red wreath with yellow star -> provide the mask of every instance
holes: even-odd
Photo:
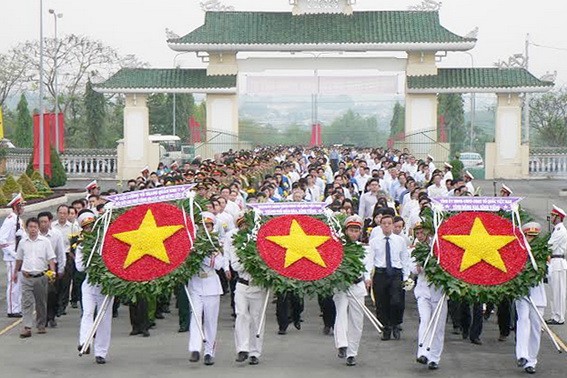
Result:
[[[345,289],[361,276],[364,271],[362,260],[364,251],[361,245],[345,241],[341,228],[337,234],[324,216],[286,215],[277,217],[263,217],[258,233],[253,235],[253,229],[239,232],[235,238],[235,245],[240,259],[256,284],[280,292],[293,291],[300,295],[330,295],[337,289]],[[253,214],[248,214],[248,224],[254,224]]]
[[[481,212],[463,212],[447,218],[439,227],[437,241],[434,245],[432,254],[429,246],[421,244],[416,247],[414,254],[417,261],[425,267],[428,280],[445,291],[452,299],[463,299],[473,302],[496,303],[505,298],[515,298],[526,295],[530,288],[540,283],[546,272],[547,248],[542,237],[529,246],[536,262],[537,270],[533,266],[528,254],[528,249],[520,229],[514,226],[510,220],[495,213]]]
[[[154,296],[171,292],[180,284],[184,284],[199,270],[202,260],[208,255],[219,249],[217,236],[213,233],[210,240],[201,229],[193,235],[194,224],[178,206],[166,203],[156,203],[137,207],[115,213],[103,239],[101,253],[92,253],[92,260],[87,270],[91,283],[101,285],[104,293],[118,296],[130,301],[136,301],[137,296]],[[84,253],[90,255],[93,248],[97,247],[97,237],[103,230],[101,221],[93,231],[86,235]],[[200,220],[200,214],[195,214],[196,221]]]

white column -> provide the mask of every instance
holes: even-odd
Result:
[[[239,125],[238,95],[232,94],[207,94],[206,99],[207,112],[206,133],[206,142],[211,141],[209,147],[201,153],[209,156],[202,157],[213,158],[215,153],[224,152],[231,148],[238,148],[237,141],[238,141]]]
[[[143,94],[127,94],[124,111],[124,134],[123,153],[119,154],[118,171],[118,180],[125,180],[136,177],[140,174],[140,170],[151,161],[157,160],[150,156],[149,127],[149,113],[147,105],[147,95]]]
[[[526,177],[529,173],[529,146],[521,144],[521,127],[522,116],[521,101],[518,94],[497,94],[497,98],[495,143],[488,143],[486,147],[486,179],[520,179]]]

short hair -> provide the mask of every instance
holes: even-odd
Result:
[[[27,219],[25,224],[27,229],[31,223],[34,223],[39,226],[39,222],[38,218],[34,217],[32,217]]]
[[[57,207],[57,211],[58,213],[61,208],[66,208],[68,211],[69,207],[69,206],[65,204],[62,204]]]
[[[401,221],[401,223],[402,221],[404,226],[405,224],[405,219],[404,221],[403,217],[399,216],[395,216],[393,219],[393,222],[396,223]]]
[[[386,219],[391,219],[393,224],[394,222],[394,216],[393,216],[389,214],[384,214],[386,215],[383,215],[380,221],[380,223],[384,222],[382,221]]]
[[[43,217],[47,217],[51,222],[53,219],[53,215],[52,213],[48,211],[43,211],[45,212],[40,212],[37,216],[37,218],[38,220]]]

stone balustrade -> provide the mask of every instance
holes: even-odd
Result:
[[[556,149],[549,148],[551,149],[539,149],[530,152],[529,169],[530,176],[557,178],[567,178],[567,151],[563,152]]]
[[[67,149],[60,157],[62,163],[69,178],[114,178],[117,173],[117,154],[115,149]],[[27,149],[17,148],[15,149],[9,149],[6,158],[6,173],[18,175],[25,171],[31,159],[32,149]]]

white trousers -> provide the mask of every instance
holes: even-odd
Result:
[[[419,316],[418,343],[417,357],[424,356],[431,362],[439,363],[444,346],[445,328],[448,310],[448,305],[446,299],[443,303],[439,320],[435,331],[433,334],[433,327],[436,325],[432,325],[426,338],[425,333],[434,313],[439,301],[433,301],[429,298],[423,297],[418,297],[417,301]],[[430,342],[432,336],[431,349],[427,351]]]
[[[105,297],[99,286],[94,286],[88,283],[86,278],[82,285],[82,308],[83,312],[80,325],[79,345],[84,345],[89,333],[93,327],[95,311],[100,311]],[[105,314],[96,332],[96,336],[94,340],[94,356],[106,358],[109,349],[111,337],[112,315],[112,309],[114,297],[111,297]]]
[[[6,292],[7,310],[7,314],[14,314],[22,312],[21,305],[21,280],[22,276],[20,273],[19,275],[17,284],[13,282],[13,276],[14,270],[16,263],[15,261],[5,261],[6,267],[7,278],[6,285],[7,285]]]
[[[360,307],[355,298],[349,295],[345,292],[338,292],[333,297],[336,309],[336,318],[334,326],[334,333],[335,345],[337,349],[343,347],[347,347],[347,357],[357,357],[358,351],[363,329],[364,317],[363,311]],[[358,290],[358,286],[352,285],[350,288],[352,293],[363,304],[367,290]]]
[[[549,277],[549,283],[551,287],[551,319],[555,320],[561,323],[565,322],[565,318],[567,294],[567,270],[557,270],[550,272]]]
[[[216,340],[220,301],[220,295],[199,295],[194,293],[190,293],[193,306],[190,324],[189,342],[188,347],[189,352],[200,352],[203,346],[203,341],[198,329],[198,321],[201,324],[204,334],[206,342],[204,346],[204,354],[209,354],[214,357],[215,353]]]
[[[236,314],[235,329],[235,344],[237,352],[249,352],[249,356],[261,357],[265,325],[260,331],[260,336],[258,339],[256,336],[262,315],[263,305],[266,298],[266,290],[253,286],[248,286],[241,283],[237,283],[235,293],[235,310]]]
[[[539,317],[530,303],[528,298],[524,297],[519,300],[515,301],[517,318],[516,331],[516,359],[524,358],[528,361],[525,367],[536,367],[538,353],[540,348],[542,323]],[[545,309],[544,307],[537,307],[542,317]]]

